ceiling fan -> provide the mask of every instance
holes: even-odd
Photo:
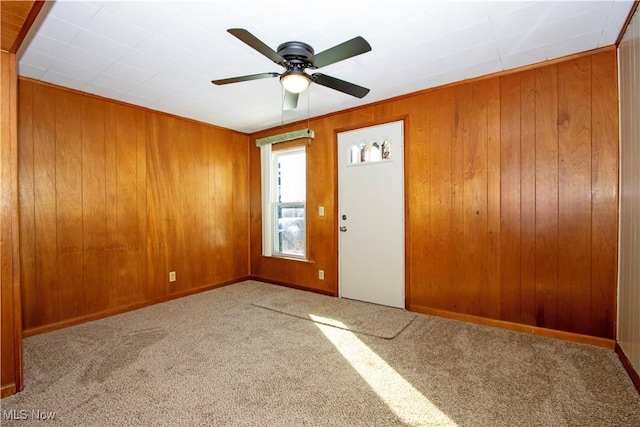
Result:
[[[260,79],[278,77],[285,90],[283,109],[288,110],[296,109],[299,93],[303,91],[313,82],[356,97],[362,98],[369,93],[369,89],[320,73],[306,74],[305,69],[317,69],[370,51],[371,47],[365,39],[359,36],[316,54],[311,46],[305,43],[297,41],[289,41],[279,45],[276,52],[252,34],[245,29],[235,28],[226,30],[231,34],[271,60],[286,69],[283,73],[269,72],[216,80],[212,80],[213,84],[220,85]]]

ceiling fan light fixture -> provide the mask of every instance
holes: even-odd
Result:
[[[280,78],[281,83],[286,90],[291,93],[297,94],[302,92],[307,89],[310,83],[310,78],[304,72],[296,70],[286,71]]]

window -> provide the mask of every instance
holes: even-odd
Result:
[[[376,142],[368,143],[355,144],[349,147],[349,165],[364,163],[381,162],[379,161],[391,160],[391,142],[385,140],[381,143]]]
[[[297,146],[293,148],[277,149],[270,147],[263,147],[263,185],[268,181],[268,188],[263,188],[263,254],[268,255],[302,258],[306,259],[306,216],[305,212],[306,192],[306,152],[304,146]]]

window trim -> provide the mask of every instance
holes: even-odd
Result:
[[[260,147],[261,151],[262,205],[262,256],[291,259],[302,261],[308,261],[308,222],[306,192],[307,194],[307,153],[305,141],[297,141],[294,143],[291,142],[279,144],[280,146],[276,148],[269,144]],[[305,155],[305,200],[301,201],[280,203],[274,200],[277,189],[277,174],[273,172],[278,168],[274,163],[276,157],[273,155],[280,151],[302,151]],[[286,205],[298,206],[302,205],[304,209],[304,215],[303,219],[305,231],[304,236],[304,254],[302,255],[279,253],[275,251],[275,246],[276,240],[275,236],[278,231],[277,215],[275,211],[278,206],[288,206]]]

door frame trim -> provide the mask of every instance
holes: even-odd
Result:
[[[334,183],[334,201],[333,224],[334,249],[335,253],[335,273],[336,280],[333,286],[333,292],[338,298],[340,294],[339,289],[340,265],[339,260],[339,209],[338,205],[339,199],[338,176],[339,163],[338,160],[338,134],[363,128],[386,124],[399,121],[403,121],[403,163],[404,229],[404,306],[406,310],[410,305],[410,288],[409,283],[410,273],[409,250],[410,226],[407,201],[408,171],[408,166],[407,145],[409,141],[408,131],[409,129],[409,114],[392,116],[334,129],[333,141]]]

